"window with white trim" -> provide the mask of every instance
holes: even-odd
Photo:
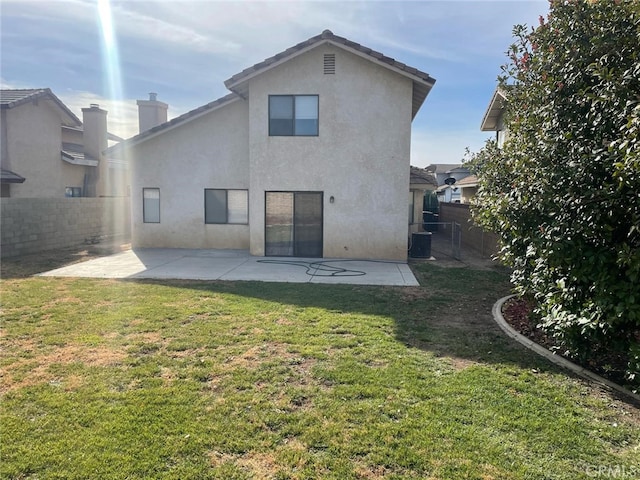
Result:
[[[248,190],[204,189],[204,215],[206,224],[248,224]]]
[[[269,136],[317,136],[319,123],[318,116],[318,95],[269,95]]]

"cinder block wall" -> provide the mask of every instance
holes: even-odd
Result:
[[[496,235],[490,232],[487,232],[473,224],[468,204],[446,203],[443,202],[439,204],[439,222],[458,222],[461,226],[461,244],[462,248],[470,248],[481,254],[484,257],[489,257],[495,255],[498,250],[498,239]],[[445,230],[450,233],[451,231],[448,225]]]
[[[0,253],[3,257],[17,256],[28,253],[35,253],[47,250],[70,247],[87,243],[100,243],[116,238],[126,241],[130,238],[130,198],[3,198],[0,203],[1,218]]]

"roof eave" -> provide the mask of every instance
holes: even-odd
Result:
[[[0,183],[7,184],[20,184],[25,182],[25,178],[10,170],[2,169],[0,176]]]
[[[483,117],[481,125],[481,131],[498,131],[498,120],[504,109],[506,100],[506,96],[500,88],[496,88],[494,92],[491,100]]]
[[[81,166],[86,166],[97,167],[99,163],[98,160],[88,158],[84,157],[83,159],[77,158],[64,151],[61,151],[61,159],[67,163],[74,165]]]
[[[37,92],[25,97],[9,103],[2,104],[2,109],[11,109],[24,104],[35,102],[42,99],[49,102],[51,106],[58,110],[60,114],[63,126],[81,126],[82,123],[78,117],[52,92],[50,88],[45,88],[41,89],[32,89]]]

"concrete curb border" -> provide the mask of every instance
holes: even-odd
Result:
[[[506,301],[516,296],[514,295],[509,295],[498,300],[493,306],[492,311],[494,319],[500,328],[509,336],[531,350],[544,357],[548,360],[556,365],[571,371],[576,374],[586,379],[614,390],[639,402],[640,402],[640,395],[635,394],[619,385],[608,380],[560,356],[555,354],[526,337],[515,330],[506,322],[502,314],[502,307]]]

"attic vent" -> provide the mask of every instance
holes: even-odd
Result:
[[[335,74],[335,54],[324,54],[324,74]]]

